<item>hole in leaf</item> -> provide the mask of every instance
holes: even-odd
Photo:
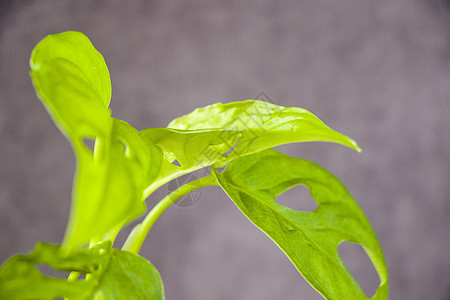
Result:
[[[168,162],[178,167],[182,167],[181,166],[177,159],[176,155],[172,152],[165,152],[164,155],[164,159]]]
[[[83,138],[83,142],[87,148],[91,150],[92,154],[94,152],[95,142],[95,138]]]
[[[345,241],[338,245],[338,252],[340,257],[344,263],[346,267],[357,283],[368,298],[372,297],[375,293],[380,283],[380,281],[376,270],[364,249],[358,244]]]
[[[297,211],[310,212],[315,210],[318,206],[317,202],[313,199],[308,188],[303,185],[296,185],[277,196],[276,201],[279,204],[286,207]]]
[[[176,159],[171,162],[171,163],[176,166],[181,167],[181,166],[177,159]]]
[[[36,267],[42,274],[50,277],[61,278],[67,279],[70,273],[71,272],[61,271],[57,270],[53,268],[48,265],[44,264],[37,264]]]
[[[219,168],[214,168],[216,172],[220,173],[224,171],[228,165],[228,164],[224,166]]]
[[[230,149],[223,153],[222,155],[227,156],[229,155],[234,151],[236,146],[239,142],[240,138],[239,138]]]
[[[123,140],[119,140],[120,143],[123,147],[124,154],[128,157],[130,156],[130,151],[128,145]]]

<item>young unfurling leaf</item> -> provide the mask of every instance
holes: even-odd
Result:
[[[108,107],[111,95],[109,72],[101,54],[95,49],[86,36],[78,32],[66,32],[46,37],[34,48],[30,61],[32,77],[36,92],[56,124],[71,143],[77,158],[77,171],[74,184],[72,210],[65,238],[65,245],[76,246],[85,244],[94,238],[100,239],[105,234],[144,212],[143,191],[158,174],[161,163],[161,150],[141,138],[139,132],[124,122],[112,118]],[[85,139],[95,140],[95,147],[93,152],[84,143]]]

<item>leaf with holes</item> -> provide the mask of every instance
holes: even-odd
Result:
[[[168,163],[164,163],[161,174],[148,190],[152,191],[163,184],[179,176],[213,164],[217,167],[223,166],[234,159],[266,149],[288,143],[314,141],[324,141],[338,143],[359,151],[361,150],[353,140],[331,129],[311,113],[304,109],[293,107],[284,107],[257,100],[246,100],[248,101],[234,102],[225,104],[219,103],[198,109],[171,122],[167,128],[153,128],[140,131],[143,135],[161,148],[165,153]],[[170,163],[175,157],[182,166],[178,167]]]
[[[59,128],[72,144],[78,162],[74,185],[72,210],[65,238],[65,245],[76,246],[85,244],[91,239],[96,238],[100,239],[109,231],[117,231],[123,224],[144,212],[143,191],[158,174],[161,163],[162,153],[157,147],[141,138],[139,132],[126,123],[112,118],[108,107],[111,95],[110,79],[107,67],[100,53],[95,49],[86,36],[78,32],[66,32],[61,34],[51,35],[42,40],[34,49],[30,61],[32,78],[37,94]],[[93,152],[83,142],[87,139],[95,140]]]
[[[146,191],[146,196],[159,187],[173,179],[218,162],[222,163],[227,161],[229,157],[223,154],[228,150],[237,142],[239,135],[234,132],[225,132],[221,130],[194,130],[190,131],[165,128],[151,128],[140,131],[141,136],[146,140],[160,148],[164,154],[159,175],[151,184]],[[174,164],[176,159],[179,165]]]
[[[61,248],[57,245],[38,243],[33,251],[27,255],[18,255],[14,256],[4,263],[0,270],[0,298],[13,300],[26,299],[52,299],[66,297],[73,299],[139,299],[160,300],[164,299],[164,289],[159,273],[151,263],[136,254],[111,248],[111,243],[105,242],[92,248],[79,250]],[[74,271],[87,275],[85,280],[78,280],[68,281],[62,278],[50,277],[42,274],[35,266],[45,264],[57,270],[70,272]]]
[[[293,158],[271,149],[237,159],[230,163],[222,173],[215,173],[218,182],[238,207],[254,224],[268,235],[284,252],[299,271],[312,286],[327,299],[368,299],[347,270],[339,256],[337,249],[339,244],[344,241],[361,244],[377,270],[381,282],[373,299],[387,299],[388,291],[387,271],[381,248],[369,223],[361,210],[345,188],[333,175],[317,165],[304,159]],[[311,212],[299,212],[276,203],[276,197],[292,187],[300,184],[308,187],[312,196],[318,203],[318,208]]]

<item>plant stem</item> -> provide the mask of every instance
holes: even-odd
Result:
[[[155,222],[165,210],[169,207],[176,201],[185,195],[193,191],[206,186],[217,185],[216,181],[210,176],[205,177],[201,178],[188,183],[180,187],[163,198],[148,214],[145,218],[143,222],[135,226],[123,246],[121,250],[126,250],[137,254],[140,250],[145,239],[148,233]]]
[[[68,282],[72,282],[78,280],[78,279],[81,274],[80,272],[72,271],[69,275],[68,279],[67,280]]]

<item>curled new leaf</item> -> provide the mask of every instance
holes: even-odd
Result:
[[[102,56],[94,47],[88,38],[80,32],[68,31],[58,34],[50,35],[43,39],[33,50],[30,60],[30,64],[32,71],[32,76],[35,74],[39,76],[35,71],[42,70],[50,72],[61,72],[60,75],[65,75],[62,77],[54,77],[55,83],[62,83],[62,88],[75,82],[64,83],[67,80],[66,75],[71,75],[70,79],[76,79],[84,85],[73,90],[82,93],[95,94],[95,97],[90,96],[92,101],[98,101],[104,108],[108,107],[111,96],[111,85],[109,73],[107,66]],[[62,69],[54,68],[55,64],[58,66],[63,65],[68,68],[67,73]],[[55,105],[68,105],[68,100]],[[34,82],[48,84],[48,82]]]
[[[87,37],[78,32],[66,32],[46,37],[34,48],[30,61],[31,75],[36,92],[56,124],[71,143],[77,158],[77,171],[74,184],[71,214],[65,238],[65,245],[76,246],[86,244],[91,238],[100,238],[109,231],[114,230],[144,212],[143,191],[158,174],[162,153],[157,147],[141,138],[139,132],[126,123],[112,118],[108,108],[111,92],[109,73],[102,56],[93,46]],[[95,147],[93,151],[84,143],[87,139],[95,142]]]
[[[143,213],[145,209],[145,202],[143,202],[143,192],[149,181],[159,172],[158,163],[161,154],[159,149],[150,147],[140,136],[136,130],[125,122],[113,118],[113,124],[110,141],[99,145],[98,154],[94,154],[85,148],[77,152],[79,164],[74,190],[74,201],[67,231],[66,242],[70,245],[79,245],[87,242],[90,238],[94,238],[102,235],[114,228],[114,226],[120,226]]]
[[[65,297],[71,299],[133,299],[164,300],[163,284],[156,268],[149,262],[136,254],[111,248],[111,243],[106,242],[89,249],[64,249],[57,245],[38,243],[33,251],[27,255],[16,255],[4,263],[0,270],[0,298],[13,300],[30,299],[52,299]],[[88,275],[86,280],[77,280],[67,281],[66,279],[47,276],[39,271],[36,265],[47,265],[59,271],[76,272]]]
[[[315,164],[306,160],[293,158],[271,149],[240,158],[230,163],[222,173],[215,173],[219,184],[249,220],[269,236],[284,252],[307,281],[327,299],[368,299],[347,270],[338,254],[337,248],[342,241],[346,241],[360,244],[368,254],[378,273],[381,282],[373,299],[387,299],[388,291],[387,271],[381,248],[369,223],[361,210],[345,188],[333,175]],[[309,188],[311,195],[318,203],[318,208],[311,212],[296,211],[276,203],[276,197],[290,188],[299,184],[304,185]]]

